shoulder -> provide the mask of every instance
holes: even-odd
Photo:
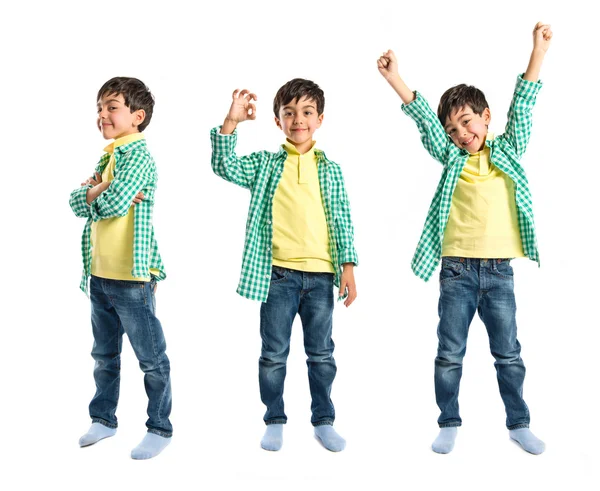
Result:
[[[119,147],[114,151],[119,153],[119,160],[137,165],[154,165],[154,159],[150,153],[145,140],[139,140]]]
[[[329,159],[324,151],[320,149],[315,149],[315,154],[320,162],[326,165],[326,170],[331,173],[341,175],[342,171],[342,167],[336,161]]]

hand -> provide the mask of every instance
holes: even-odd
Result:
[[[87,180],[81,183],[81,186],[91,185],[93,187],[97,185],[102,182],[102,175],[97,172],[95,172],[93,177],[88,178]]]
[[[551,38],[553,34],[551,28],[549,24],[543,24],[542,22],[538,22],[534,28],[533,33],[534,46],[534,50],[538,49],[546,52],[549,47]]]
[[[349,307],[357,297],[356,286],[353,272],[354,264],[352,263],[343,263],[343,271],[341,276],[339,296],[343,297],[347,290],[348,295],[344,302],[345,307]]]
[[[236,124],[245,121],[249,119],[252,120],[256,119],[256,107],[251,101],[257,101],[257,96],[245,89],[241,90],[237,89],[233,92],[232,98],[233,100],[228,115],[225,119]]]
[[[141,203],[145,196],[142,191],[139,191],[134,197],[131,206],[135,206],[137,204]]]
[[[393,51],[390,49],[381,56],[377,61],[379,71],[385,79],[389,81],[390,78],[395,75],[398,75],[398,65],[396,57]]]

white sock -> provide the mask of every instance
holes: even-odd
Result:
[[[141,460],[153,458],[159,454],[168,446],[171,441],[171,438],[163,437],[154,433],[148,432],[140,444],[131,451],[131,459]]]
[[[440,429],[440,432],[438,436],[435,440],[432,445],[432,450],[437,453],[444,454],[450,453],[453,450],[457,433],[457,427],[446,427]]]
[[[105,438],[113,436],[116,432],[116,428],[110,428],[100,423],[94,422],[91,426],[87,433],[82,436],[79,440],[80,447],[83,447],[91,445]]]

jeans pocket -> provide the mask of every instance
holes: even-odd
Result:
[[[286,280],[290,270],[289,269],[277,266],[273,266],[272,269],[271,280],[271,284],[274,284],[282,282]]]
[[[449,257],[442,257],[442,264],[440,274],[440,283],[444,283],[450,281],[455,280],[463,276],[466,270],[464,263],[459,258]]]
[[[506,279],[513,279],[514,274],[512,266],[510,264],[510,260],[501,259],[503,260],[496,260],[496,269],[492,271],[498,277]]]

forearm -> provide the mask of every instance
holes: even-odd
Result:
[[[522,79],[532,82],[537,82],[539,79],[539,75],[542,63],[545,56],[545,51],[541,49],[534,49],[531,54],[528,66],[526,71]]]
[[[86,201],[89,206],[102,192],[103,192],[109,187],[110,183],[108,182],[102,182],[97,185],[93,187],[88,189],[86,195]]]
[[[404,104],[408,104],[412,102],[415,98],[415,94],[409,88],[399,75],[400,74],[394,73],[386,77],[387,81],[390,85],[400,97]]]

